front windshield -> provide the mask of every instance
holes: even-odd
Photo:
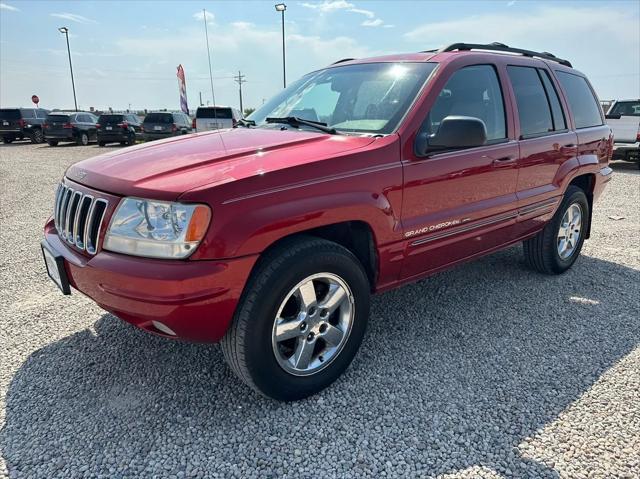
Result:
[[[406,63],[377,63],[348,65],[326,69],[308,74],[289,86],[248,117],[259,126],[265,125],[267,117],[296,117],[312,121],[325,123],[340,132],[387,134],[394,131],[403,117],[426,80],[435,67],[436,63]]]

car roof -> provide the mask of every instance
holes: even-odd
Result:
[[[568,69],[573,69],[571,63],[548,52],[538,52],[511,47],[501,43],[494,42],[490,44],[478,44],[456,43],[437,49],[418,52],[387,55],[360,59],[356,59],[346,58],[333,63],[330,67],[354,64],[396,62],[430,62],[447,63],[461,56],[475,55],[490,56],[495,55],[517,57],[528,59],[536,59],[554,62]]]

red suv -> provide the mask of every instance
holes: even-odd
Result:
[[[49,275],[67,295],[73,286],[113,314],[145,330],[171,338],[221,343],[230,368],[251,387],[270,397],[288,401],[311,395],[332,383],[350,364],[362,341],[368,319],[370,294],[387,290],[522,241],[529,266],[542,273],[561,274],[572,266],[590,232],[592,206],[611,177],[612,136],[589,81],[566,61],[552,55],[511,48],[504,45],[455,44],[440,50],[340,62],[300,78],[233,129],[195,134],[114,151],[70,166],[58,189],[53,216],[46,224],[42,246]]]

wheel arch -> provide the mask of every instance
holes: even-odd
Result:
[[[586,173],[577,176],[572,179],[567,186],[567,188],[572,185],[581,189],[586,195],[589,207],[589,213],[587,229],[585,239],[590,238],[593,206],[593,194],[596,182],[596,175],[593,173]]]
[[[376,244],[376,240],[373,229],[367,222],[360,220],[349,220],[298,231],[279,238],[266,247],[259,257],[264,258],[268,253],[293,241],[307,237],[319,238],[339,244],[354,254],[365,270],[372,291],[374,290],[378,275],[379,257]],[[253,271],[257,268],[261,261],[259,259],[254,266]]]

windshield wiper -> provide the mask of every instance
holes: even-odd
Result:
[[[311,127],[319,130],[329,134],[339,134],[335,128],[329,127],[323,122],[319,122],[308,120],[298,117],[292,116],[287,117],[283,117],[279,118],[275,117],[267,117],[265,121],[268,123],[275,123],[288,124],[294,127],[298,128],[302,125]]]
[[[242,126],[248,128],[252,126],[256,126],[256,124],[254,120],[246,119],[242,119],[244,118],[237,120],[237,125]]]

